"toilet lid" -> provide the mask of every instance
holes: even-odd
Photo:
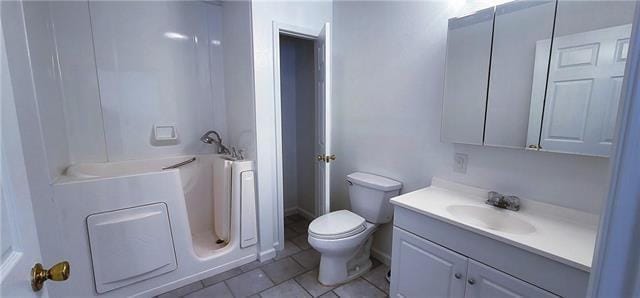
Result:
[[[348,237],[360,233],[366,229],[364,218],[348,210],[339,210],[321,216],[312,221],[309,227],[309,234],[317,238],[332,239]]]

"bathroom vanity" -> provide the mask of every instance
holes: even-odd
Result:
[[[585,297],[595,242],[598,219],[596,215],[575,210],[524,199],[518,212],[498,208],[485,204],[487,190],[463,185],[434,178],[431,186],[393,198],[390,203],[395,204],[390,297],[550,297]]]

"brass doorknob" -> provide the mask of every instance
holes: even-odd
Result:
[[[317,155],[316,159],[318,160],[316,161],[323,161],[325,160],[325,156],[323,155]]]
[[[41,290],[46,280],[60,281],[64,281],[68,279],[70,274],[70,265],[68,261],[63,261],[46,270],[43,267],[40,263],[35,264],[31,271],[31,285],[34,292]]]
[[[325,161],[328,163],[333,160],[336,160],[336,156],[337,155],[333,154],[330,156],[326,156]]]

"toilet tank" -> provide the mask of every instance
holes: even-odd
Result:
[[[389,200],[393,197],[398,195],[402,186],[400,182],[384,177],[368,173],[356,172],[351,174],[347,175],[347,182],[349,186],[349,197],[351,205],[351,211],[361,216],[368,222],[379,224],[386,223],[392,220],[393,208]]]

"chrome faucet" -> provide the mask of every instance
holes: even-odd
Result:
[[[225,154],[230,155],[231,151],[222,143],[222,139],[218,133],[215,131],[211,130],[207,132],[199,139],[203,142],[209,144],[214,144],[218,145],[218,148],[217,153],[220,154]],[[216,137],[214,138],[211,137],[212,133]]]
[[[488,198],[485,202],[486,204],[494,206],[499,208],[506,209],[514,211],[518,211],[520,208],[520,199],[516,196],[505,196],[499,193],[491,190],[488,194]]]
[[[232,158],[233,158],[237,160],[244,160],[244,150],[242,149],[236,150],[236,148],[234,147],[232,147],[231,152]]]

